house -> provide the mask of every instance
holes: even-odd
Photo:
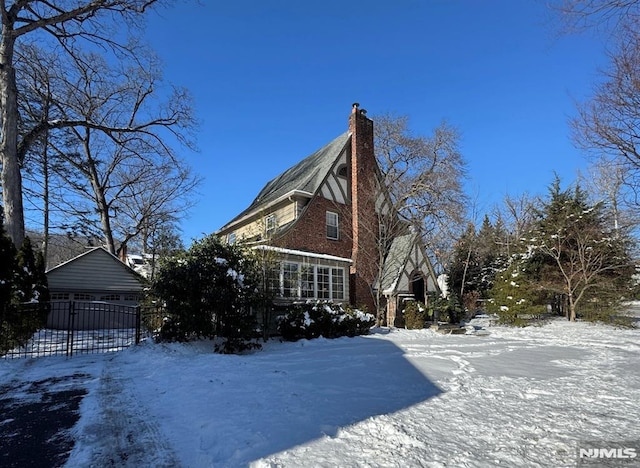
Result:
[[[346,303],[374,312],[377,303],[386,308],[387,322],[392,326],[404,299],[412,297],[423,301],[439,291],[433,269],[420,238],[405,225],[404,229],[396,229],[389,242],[382,242],[384,223],[380,220],[398,216],[392,209],[374,153],[374,124],[356,102],[349,117],[348,130],[265,185],[250,206],[216,232],[231,244],[241,240],[272,256],[274,265],[270,281],[278,302],[283,303],[315,299]]]
[[[80,255],[51,269],[46,272],[51,299],[51,303],[76,301],[86,316],[93,315],[96,309],[100,309],[101,313],[98,318],[83,320],[84,328],[96,328],[91,322],[103,319],[105,315],[104,310],[111,311],[106,305],[96,306],[95,302],[108,303],[115,310],[119,306],[138,306],[142,294],[144,279],[130,267],[102,247],[95,247]],[[68,306],[58,306],[54,306],[48,320],[48,327],[53,328],[66,328],[66,323],[68,312]],[[120,328],[119,324],[111,324],[108,328]],[[98,328],[107,328],[102,325]]]
[[[116,303],[124,305],[137,305],[143,290],[143,281],[140,275],[102,247],[96,247],[70,260],[50,269],[46,273],[52,301],[63,300],[90,301],[100,301]]]

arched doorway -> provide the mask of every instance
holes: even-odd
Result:
[[[415,300],[424,303],[426,298],[425,293],[425,280],[423,275],[421,271],[416,271],[412,273],[410,283],[410,293],[414,296]]]

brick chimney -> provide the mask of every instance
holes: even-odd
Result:
[[[358,103],[354,103],[349,120],[349,130],[351,134],[351,190],[352,212],[352,264],[350,272],[350,302],[356,306],[366,306],[368,311],[375,314],[373,296],[371,290],[372,285],[377,275],[379,258],[376,239],[378,231],[378,220],[375,212],[376,182],[376,161],[374,151],[374,142],[373,121],[366,117],[366,110],[360,108]]]

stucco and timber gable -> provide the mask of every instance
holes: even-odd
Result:
[[[271,253],[279,259],[279,267],[273,273],[279,300],[286,301],[325,299],[348,303],[374,312],[378,288],[382,287],[388,315],[395,315],[401,297],[414,296],[424,301],[429,293],[438,291],[435,275],[420,239],[406,232],[398,233],[399,238],[391,243],[389,250],[381,255],[378,239],[380,214],[392,215],[382,176],[376,161],[374,145],[374,123],[358,105],[354,104],[348,121],[348,130],[267,183],[249,206],[216,233],[230,242],[243,242]],[[416,291],[417,284],[423,291]]]

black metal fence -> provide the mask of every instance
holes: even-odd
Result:
[[[75,354],[88,354],[118,351],[139,343],[161,319],[157,310],[143,310],[138,306],[132,306],[103,302],[61,301],[48,303],[24,304],[10,307],[0,312],[0,356],[6,358],[52,356],[56,355],[71,356]]]

